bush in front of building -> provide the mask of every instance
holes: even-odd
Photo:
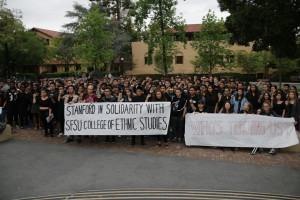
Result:
[[[18,73],[17,76],[22,79],[28,79],[32,81],[36,81],[38,78],[36,74],[34,73]]]

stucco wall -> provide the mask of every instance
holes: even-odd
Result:
[[[158,74],[158,72],[153,68],[155,68],[154,64],[150,65],[145,64],[145,55],[147,55],[148,48],[146,44],[142,42],[133,42],[132,45],[132,49],[133,61],[135,65],[132,70],[127,70],[125,73],[128,75],[151,74]],[[185,50],[181,42],[178,44],[179,50],[183,55],[183,64],[177,64],[175,63],[175,59],[173,59],[173,63],[174,71],[171,73],[178,74],[189,74],[194,73],[194,67],[191,63],[192,60],[194,60],[196,55],[197,55],[195,50],[190,46],[191,41],[189,41],[186,46]],[[248,46],[249,47],[234,45],[228,48],[234,51],[243,50],[247,52],[251,52],[252,48],[252,45]],[[236,68],[230,71],[231,70],[222,70],[221,68],[217,68],[214,72],[214,73],[221,72],[228,72],[243,73],[241,69],[240,68]]]

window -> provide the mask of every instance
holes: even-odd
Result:
[[[69,70],[69,66],[65,66],[65,72],[68,72]]]
[[[148,57],[146,56],[145,55],[144,60],[145,65],[149,64],[148,63]]]
[[[47,44],[45,45],[50,45],[50,43],[49,39],[46,39],[45,43]]]
[[[80,65],[76,65],[76,67],[75,65],[76,71],[81,70],[81,66]]]
[[[232,56],[226,57],[228,63],[232,63],[234,60],[234,55],[230,55]]]
[[[183,54],[181,53],[177,53],[175,59],[175,64],[183,64]]]

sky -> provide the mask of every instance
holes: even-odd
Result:
[[[63,31],[62,25],[68,23],[73,20],[65,17],[66,12],[73,10],[74,1],[82,5],[87,6],[89,5],[89,0],[24,0],[7,0],[7,7],[10,9],[17,9],[21,10],[22,14],[22,19],[23,23],[28,30],[34,27],[41,28],[58,31]],[[217,0],[178,0],[177,11],[178,14],[182,13],[183,17],[186,21],[187,24],[197,24],[201,23],[204,15],[206,15],[209,10],[215,11],[216,16],[219,18],[223,17],[225,19],[229,14],[226,12],[221,12],[218,6]]]

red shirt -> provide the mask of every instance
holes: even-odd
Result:
[[[84,99],[86,103],[87,102],[97,102],[97,97],[94,93],[93,95],[86,95]]]

